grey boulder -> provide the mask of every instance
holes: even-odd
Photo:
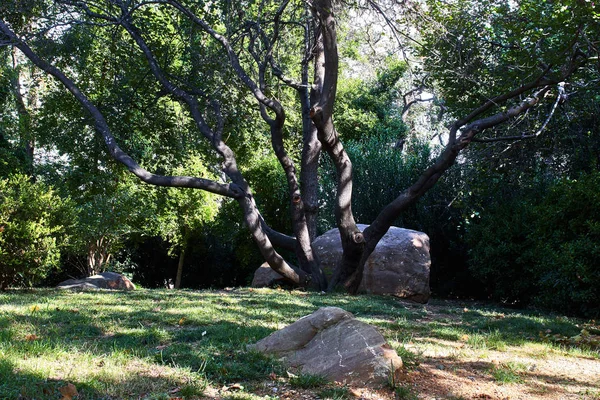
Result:
[[[371,294],[388,294],[426,304],[430,295],[429,281],[431,261],[429,251],[429,237],[424,233],[412,230],[395,227],[390,227],[366,262],[359,291]],[[313,248],[318,255],[326,275],[330,275],[341,258],[342,254],[341,241],[338,228],[327,231],[313,241]],[[358,224],[359,230],[364,231],[369,225]]]
[[[386,383],[392,375],[398,379],[402,366],[402,361],[395,351],[389,347],[381,334],[373,327],[355,319],[351,313],[336,307],[324,307],[261,340],[250,348],[266,354],[273,354],[281,358],[287,367],[304,374],[319,375],[331,380],[343,383],[379,384]]]
[[[286,281],[280,274],[275,271],[265,262],[255,271],[251,286],[256,288],[265,287],[269,287],[275,284]]]

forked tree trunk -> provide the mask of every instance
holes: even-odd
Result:
[[[546,70],[540,77],[512,91],[491,99],[452,126],[447,147],[434,164],[423,173],[415,183],[384,208],[365,232],[360,232],[354,219],[351,206],[352,186],[352,165],[335,129],[333,115],[338,75],[336,24],[331,0],[315,0],[310,3],[314,33],[309,49],[314,63],[314,78],[309,102],[307,65],[303,65],[301,97],[303,117],[303,158],[301,168],[301,179],[297,180],[295,166],[285,152],[282,139],[285,115],[282,105],[277,100],[266,95],[265,70],[268,60],[256,60],[259,77],[258,84],[244,70],[236,52],[225,38],[204,21],[176,0],[163,0],[163,4],[171,6],[222,45],[233,71],[259,102],[263,119],[271,126],[272,146],[287,177],[295,238],[272,231],[261,217],[248,184],[239,169],[233,152],[222,139],[224,122],[218,105],[214,104],[210,120],[218,121],[212,126],[208,126],[206,114],[212,111],[205,107],[205,99],[197,96],[198,91],[176,84],[177,80],[164,73],[151,50],[134,24],[133,10],[124,0],[113,0],[112,4],[121,8],[121,15],[111,16],[92,13],[87,17],[100,18],[101,22],[122,26],[130,35],[147,60],[150,71],[166,92],[186,106],[198,130],[221,158],[223,171],[231,182],[223,183],[208,179],[182,176],[164,176],[151,173],[143,168],[119,147],[102,113],[69,77],[41,58],[0,19],[0,32],[37,66],[60,81],[89,113],[94,120],[96,132],[103,137],[111,156],[144,182],[158,186],[187,187],[204,190],[235,199],[242,209],[244,221],[261,253],[271,268],[296,285],[322,288],[324,284],[319,264],[312,251],[311,242],[316,234],[317,174],[318,159],[321,148],[329,155],[336,169],[337,181],[335,217],[340,233],[343,250],[343,256],[329,285],[330,290],[342,283],[351,293],[357,292],[366,260],[396,218],[435,184],[456,159],[461,150],[471,142],[477,133],[511,119],[536,105],[554,84],[565,80],[581,66],[580,53],[574,52],[559,72]],[[296,267],[286,262],[274,247],[274,243],[296,251],[301,267]],[[535,89],[539,90],[514,107],[488,117],[490,109],[511,100],[522,98]],[[85,16],[89,10],[84,1],[71,3]],[[282,2],[275,21],[275,25],[289,2]],[[103,261],[94,259],[93,270]],[[558,78],[549,79],[549,72],[554,72]],[[271,118],[267,110],[276,116]],[[276,41],[277,33],[271,40]],[[570,46],[575,47],[576,40]],[[109,258],[107,253],[104,262]]]
[[[111,243],[110,239],[105,236],[101,236],[101,237],[89,243],[88,246],[86,269],[85,274],[89,277],[102,272],[110,261],[112,255],[110,254],[109,250]]]

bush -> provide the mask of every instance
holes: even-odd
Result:
[[[539,292],[535,299],[536,304],[566,312],[575,312],[590,316],[600,315],[600,238],[600,173],[582,175],[578,180],[563,180],[551,189],[543,202],[534,209],[536,222],[532,237],[536,241],[537,270],[539,275],[538,284]]]
[[[493,299],[508,303],[531,304],[562,312],[593,316],[600,314],[600,224],[600,173],[583,175],[577,180],[562,180],[551,186],[548,190],[529,197],[524,196],[498,203],[488,208],[481,217],[473,220],[468,226],[466,240],[470,247],[470,269],[488,290]]]
[[[57,238],[63,233],[63,226],[60,221],[73,220],[73,215],[69,215],[73,209],[68,201],[64,201],[49,188],[40,183],[33,183],[26,175],[13,175],[7,179],[0,180],[0,289],[5,289],[8,285],[19,286],[30,286],[38,282],[46,276],[50,269],[58,265],[60,254]]]

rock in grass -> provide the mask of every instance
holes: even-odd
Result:
[[[282,275],[281,275],[275,271],[265,262],[255,271],[251,286],[256,288],[265,287],[269,287],[279,283],[283,283],[285,280]]]
[[[375,250],[368,259],[365,266],[359,292],[371,294],[387,294],[421,303],[425,303],[429,300],[430,294],[429,282],[431,261],[430,256],[429,238],[425,233],[396,227],[391,227],[378,244]],[[342,255],[341,241],[338,228],[328,231],[314,240],[313,247],[320,260],[324,271],[327,276],[331,276]],[[265,263],[255,271],[252,287],[267,287],[284,282],[284,278]],[[357,226],[363,231],[369,226],[360,224]]]
[[[267,354],[273,354],[281,358],[286,365],[302,374],[319,375],[331,380],[343,383],[380,384],[388,382],[391,377],[398,378],[402,365],[402,361],[395,351],[389,347],[381,334],[373,327],[354,318],[351,313],[336,307],[324,307],[261,340],[251,347],[255,350]]]
[[[58,284],[56,288],[63,289],[83,290],[88,289],[102,289],[125,290],[135,290],[135,285],[126,277],[117,273],[111,272],[106,272],[79,280],[73,279],[67,280]]]

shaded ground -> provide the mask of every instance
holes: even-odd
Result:
[[[495,345],[469,343],[471,338],[467,335],[458,341],[454,341],[424,337],[415,338],[407,347],[411,350],[422,354],[422,361],[416,369],[408,373],[405,382],[420,398],[427,399],[549,399],[600,399],[600,361],[594,352],[578,354],[531,340],[517,345],[510,345],[500,342]],[[446,320],[445,307],[427,305],[429,322]]]

